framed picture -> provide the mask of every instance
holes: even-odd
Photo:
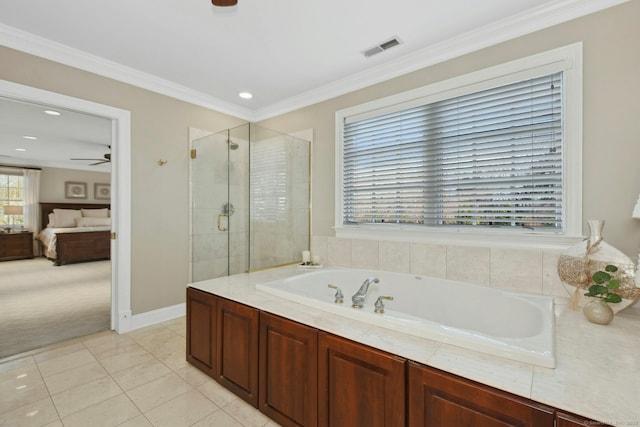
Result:
[[[65,182],[65,198],[70,199],[87,199],[87,183],[83,182]]]
[[[94,186],[94,198],[97,199],[106,200],[110,200],[111,196],[110,191],[110,184],[104,183],[95,183]]]

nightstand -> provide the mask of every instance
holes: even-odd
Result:
[[[0,233],[0,261],[33,258],[33,232],[13,232],[11,233]]]

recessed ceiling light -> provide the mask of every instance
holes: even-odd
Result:
[[[22,137],[25,139],[32,140],[37,140],[38,138],[34,136],[30,136],[26,135]]]
[[[240,98],[247,99],[251,99],[253,97],[252,93],[248,92],[241,92],[238,94]]]
[[[45,110],[44,113],[50,115],[57,116],[61,115],[61,113],[57,111],[51,110]]]
[[[27,150],[23,148],[16,148],[15,151],[26,152]]]

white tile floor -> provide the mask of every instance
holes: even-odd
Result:
[[[0,361],[0,426],[168,426],[172,427],[193,426],[239,427],[244,426],[278,426],[274,422],[187,363],[185,359],[185,317],[120,335],[114,332],[104,332],[68,341],[32,351]]]

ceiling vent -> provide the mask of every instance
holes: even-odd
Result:
[[[366,58],[368,58],[389,49],[400,44],[401,43],[400,39],[396,36],[379,44],[375,46],[365,50],[361,52]]]

